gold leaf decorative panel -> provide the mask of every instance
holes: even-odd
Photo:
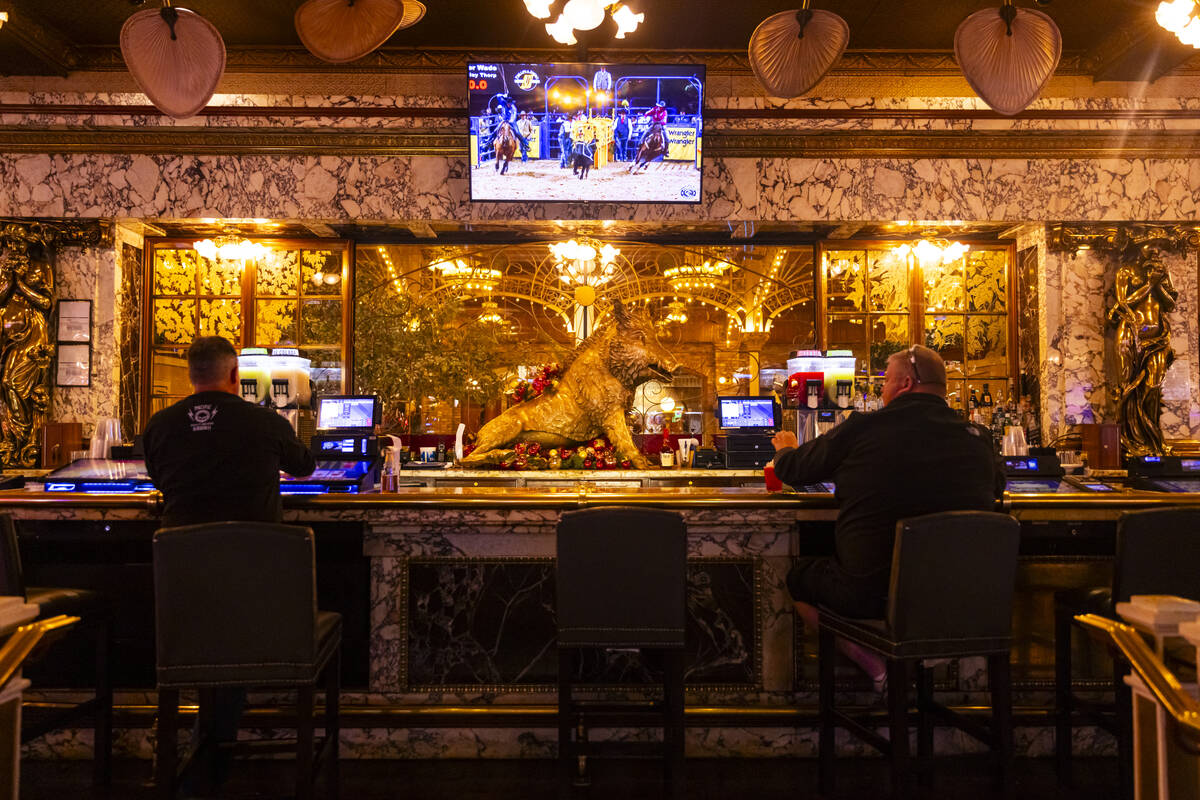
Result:
[[[968,307],[971,312],[1004,312],[1007,307],[1006,299],[1007,291],[1007,251],[992,250],[969,253],[968,284]]]
[[[271,250],[256,262],[257,266],[256,295],[276,295],[295,296],[298,290],[300,259],[300,250]]]
[[[908,269],[906,260],[895,255],[888,250],[868,252],[869,260],[870,303],[869,308],[873,311],[902,311],[908,309]]]
[[[826,280],[827,310],[832,312],[841,311],[864,311],[864,301],[866,270],[866,251],[829,251],[826,255]]]
[[[945,362],[948,378],[961,378],[964,374],[964,363],[966,354],[964,349],[965,317],[961,315],[926,315],[925,345],[939,352]]]
[[[153,301],[153,344],[189,344],[195,336],[196,322],[196,301],[188,299],[162,299]]]
[[[196,291],[197,254],[192,250],[160,249],[155,252],[153,275],[153,290],[155,295],[194,295]]]
[[[203,258],[198,258],[198,268],[200,283],[200,293],[206,295],[240,296],[241,292],[242,262],[235,260],[210,260]]]
[[[256,304],[255,335],[254,340],[256,345],[266,347],[281,344],[295,344],[297,304],[295,300],[258,300]]]
[[[241,300],[237,299],[218,299],[212,300],[202,299],[200,303],[200,333],[204,336],[222,336],[236,345],[241,342],[242,330]]]
[[[870,368],[873,373],[883,373],[886,369],[888,356],[909,346],[908,319],[907,314],[880,314],[871,316]]]
[[[1007,375],[1007,315],[981,315],[968,317],[967,322],[967,353],[969,376],[995,376],[999,377]]]

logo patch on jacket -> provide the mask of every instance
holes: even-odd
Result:
[[[197,404],[187,411],[188,416],[191,421],[191,428],[193,432],[206,431],[211,430],[213,426],[213,421],[218,411],[216,407],[210,404]]]

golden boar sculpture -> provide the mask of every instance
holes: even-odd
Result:
[[[628,459],[636,468],[645,469],[650,465],[634,443],[627,422],[635,387],[651,379],[669,381],[677,362],[660,343],[653,324],[645,312],[631,312],[616,300],[613,306],[613,322],[583,341],[565,365],[557,390],[513,406],[483,426],[478,434],[476,449],[461,462],[467,467],[497,464],[511,453],[511,445],[517,442],[535,442],[545,447],[569,447],[581,445],[602,435],[607,436],[620,459]]]

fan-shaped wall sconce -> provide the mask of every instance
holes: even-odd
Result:
[[[130,16],[121,28],[120,48],[127,67],[139,86],[157,109],[174,118],[192,117],[209,102],[225,69],[226,50],[222,37],[214,25],[193,11],[173,7],[170,0],[164,0],[162,8],[138,11]]]
[[[303,45],[316,57],[331,63],[347,63],[360,59],[380,47],[398,30],[410,27],[422,19],[426,11],[425,6],[416,0],[308,0],[297,9],[294,18],[294,26]]]
[[[848,44],[849,28],[844,19],[831,11],[809,9],[809,0],[803,0],[802,8],[778,13],[765,19],[752,34],[749,45],[749,60],[754,73],[769,95],[788,98],[798,96],[815,87],[841,56]]]
[[[1028,107],[1037,97],[1056,69],[1062,53],[1062,38],[1058,27],[1050,17],[1041,11],[1016,8],[1011,0],[1004,0],[1002,7],[984,9],[970,15],[960,24],[955,34],[954,49],[960,68],[971,87],[988,106],[1001,114],[1014,115]]]

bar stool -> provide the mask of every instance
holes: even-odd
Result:
[[[663,510],[615,507],[589,509],[564,513],[557,526],[557,604],[560,794],[570,796],[572,786],[587,786],[586,764],[589,756],[642,756],[661,753],[664,758],[664,780],[670,797],[684,797],[684,657],[686,610],[686,528],[679,514]],[[574,698],[577,653],[587,648],[638,648],[647,659],[656,659],[662,666],[662,700],[645,703],[594,702]],[[663,728],[663,742],[592,742],[587,739],[588,719],[643,719],[649,716],[648,726]]]
[[[1011,786],[1012,743],[1010,654],[1012,604],[1019,540],[1019,524],[1008,515],[987,512],[953,511],[902,520],[897,524],[885,620],[848,619],[823,608],[819,609],[820,732],[819,737],[819,780],[822,793],[831,792],[835,782],[835,732],[839,725],[890,757],[893,796],[905,796],[909,789],[908,689],[915,670],[917,679],[918,757],[922,773],[929,776],[933,751],[933,722],[936,718],[991,746],[997,761],[999,783],[1007,791]],[[860,721],[835,708],[834,697],[835,637],[841,637],[883,657],[887,663],[889,734],[887,740]],[[986,655],[993,719],[990,729],[933,701],[931,672],[921,661],[959,657]]]
[[[156,627],[158,706],[156,783],[158,795],[165,800],[174,797],[178,777],[176,744],[180,690],[246,687],[297,689],[296,741],[262,740],[218,745],[239,752],[296,752],[296,798],[303,800],[313,797],[314,776],[323,762],[327,765],[327,798],[338,797],[338,716],[342,619],[339,614],[317,611],[313,533],[311,528],[252,522],[228,522],[161,529],[155,534],[153,548]],[[314,736],[314,692],[322,673],[325,679],[325,736],[318,743]],[[202,741],[193,747],[193,755],[211,744]]]
[[[1115,619],[1115,603],[1128,601],[1132,595],[1153,594],[1175,595],[1200,600],[1200,509],[1166,508],[1123,513],[1118,521],[1112,586],[1064,590],[1055,593],[1055,626],[1056,758],[1060,782],[1069,783],[1072,758],[1072,731],[1077,723],[1093,724],[1113,734],[1117,739],[1120,776],[1124,796],[1132,796],[1132,755],[1130,689],[1123,681],[1128,668],[1123,660],[1114,657],[1112,669],[1115,700],[1113,704],[1091,702],[1077,696],[1072,690],[1072,631],[1081,628],[1074,618],[1079,614],[1091,613]]]
[[[0,514],[0,596],[24,596],[27,602],[39,605],[38,622],[62,615],[79,617],[81,621],[66,638],[86,639],[94,654],[95,690],[92,698],[40,719],[26,719],[21,731],[21,742],[26,743],[81,719],[91,719],[94,735],[93,784],[100,786],[108,785],[111,779],[112,735],[112,711],[113,703],[110,666],[114,618],[111,605],[102,594],[87,589],[48,587],[29,587],[25,584],[16,525],[10,514]]]

